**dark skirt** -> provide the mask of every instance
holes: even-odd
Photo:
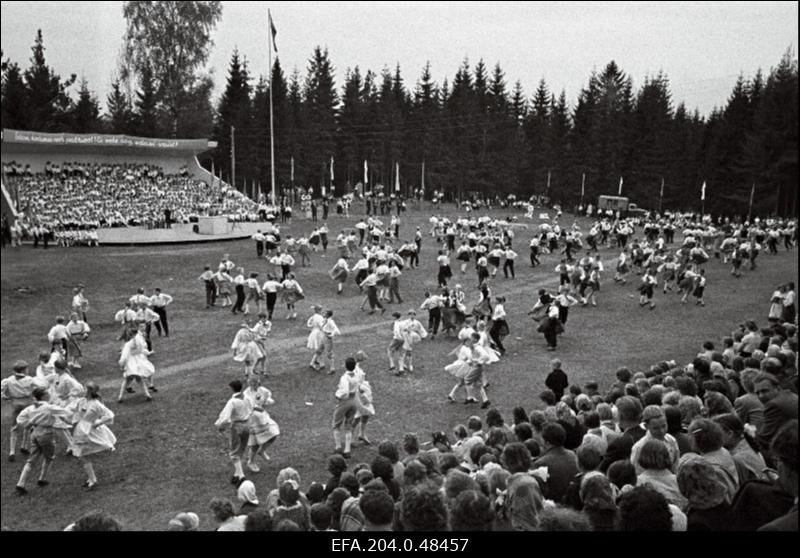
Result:
[[[466,251],[457,255],[457,260],[465,262],[469,262],[471,258],[471,253]]]
[[[442,309],[442,330],[457,329],[461,327],[465,321],[466,316],[456,308],[452,307]]]
[[[489,264],[495,267],[499,267],[500,263],[500,258],[498,257],[491,257],[487,258]]]

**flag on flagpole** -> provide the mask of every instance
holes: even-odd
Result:
[[[271,13],[268,9],[268,17],[269,23],[272,39],[272,44],[275,52],[277,53],[276,39],[277,31],[271,17]]]
[[[293,155],[290,159],[290,180],[293,185],[294,182],[294,162]]]
[[[620,178],[618,192],[618,196],[621,196],[622,194],[623,182],[623,177],[621,176]]]
[[[422,169],[421,186],[421,190],[424,191],[425,185],[425,162],[423,159],[422,164]]]
[[[366,158],[364,161],[364,184],[366,185],[368,182],[368,164]]]
[[[704,201],[706,196],[706,182],[704,181],[702,185],[701,192],[701,201]]]
[[[660,198],[663,198],[664,192],[664,178],[662,177],[660,192]]]
[[[585,194],[585,173],[583,173],[582,176],[581,194],[581,198],[583,198]]]
[[[400,191],[400,187],[399,168],[399,163],[396,163],[396,172],[395,187],[395,191],[398,192]]]

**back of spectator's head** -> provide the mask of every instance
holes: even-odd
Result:
[[[532,437],[533,433],[531,425],[527,422],[521,422],[516,424],[513,429],[516,439],[521,442],[524,442]]]
[[[672,406],[677,408],[681,397],[682,397],[679,391],[675,390],[671,390],[664,393],[661,399],[661,404],[665,406]]]
[[[315,531],[325,531],[330,528],[332,521],[332,511],[326,504],[320,503],[313,504],[310,509],[310,521]]]
[[[667,499],[659,492],[648,485],[635,487],[622,495],[619,501],[619,522],[618,526],[621,531],[672,531],[672,517]]]
[[[598,412],[594,411],[587,411],[583,416],[583,421],[585,428],[590,429],[599,428],[601,423],[600,416]]]
[[[441,475],[446,475],[450,470],[459,467],[459,461],[455,454],[447,452],[449,453],[445,453],[439,454],[438,459],[438,465],[439,471]]]
[[[183,512],[178,514],[168,522],[167,531],[196,531],[199,527],[199,518],[196,513],[188,512]]]
[[[470,448],[469,455],[469,459],[473,464],[478,465],[482,456],[487,453],[492,453],[492,449],[487,446],[483,443],[476,443]]]
[[[527,413],[523,407],[515,407],[512,412],[513,420],[515,425],[522,423],[529,423],[529,418]]]
[[[524,444],[529,451],[532,459],[538,458],[541,454],[541,448],[538,442],[532,438],[525,441]]]
[[[637,378],[634,383],[637,393],[641,396],[645,394],[650,388],[650,383],[647,378]]]
[[[615,404],[621,397],[625,396],[625,390],[618,386],[613,386],[609,391],[605,399],[606,403]]]
[[[539,395],[539,399],[543,402],[548,406],[552,406],[556,404],[557,400],[555,393],[549,389],[544,389]]]
[[[375,478],[380,478],[386,482],[387,482],[393,478],[393,465],[389,459],[381,455],[377,455],[373,460],[371,464],[371,470]]]
[[[368,528],[385,528],[391,525],[394,517],[394,501],[387,491],[379,490],[368,490],[359,498],[359,506]]]
[[[653,439],[645,442],[638,456],[638,465],[645,470],[650,470],[661,471],[671,469],[672,461],[669,451],[665,443],[659,440]]]
[[[317,482],[313,482],[310,486],[306,494],[306,497],[309,503],[312,504],[322,502],[324,499],[325,486],[322,484]]]
[[[302,531],[299,525],[295,522],[289,519],[282,519],[275,527],[273,531],[280,532]]]
[[[492,408],[487,411],[485,422],[488,428],[498,427],[502,427],[504,424],[504,420],[499,410]]]
[[[610,482],[615,485],[618,489],[622,489],[625,485],[635,486],[637,481],[637,476],[635,467],[631,464],[630,459],[622,459],[614,462],[608,467],[607,476]]]
[[[680,409],[676,406],[665,405],[663,409],[667,422],[667,432],[670,434],[678,433],[682,431],[682,415]]]
[[[568,392],[573,398],[573,399],[582,394],[582,390],[579,385],[573,384],[568,387]]]
[[[597,405],[595,410],[597,413],[601,422],[606,421],[613,420],[613,410],[610,404],[606,403],[601,403]]]
[[[630,370],[626,367],[622,367],[617,370],[615,374],[617,379],[621,382],[627,384],[632,379],[632,374]]]
[[[715,507],[724,502],[727,494],[726,486],[720,477],[720,473],[707,461],[703,458],[693,454],[687,454],[682,457],[679,463],[677,477],[678,486],[681,493],[689,502],[690,506],[694,509],[703,510]]]
[[[578,395],[575,399],[575,409],[579,412],[588,412],[593,410],[594,406],[591,399],[588,395],[582,393]]]
[[[456,440],[462,440],[469,437],[469,433],[466,426],[462,424],[457,424],[453,429],[453,434]]]
[[[590,474],[583,477],[580,484],[579,497],[585,509],[616,511],[617,507],[615,502],[614,489],[607,477],[601,474]]]
[[[406,454],[411,455],[415,454],[419,452],[419,442],[415,434],[409,433],[405,433],[403,440],[403,449]]]
[[[378,448],[378,454],[387,458],[391,461],[392,464],[399,462],[399,452],[395,443],[388,440],[384,440],[379,443]]]
[[[346,471],[341,474],[339,482],[339,486],[340,486],[346,489],[350,492],[351,496],[358,496],[360,488],[360,484],[355,476],[352,472]]]
[[[681,376],[676,378],[676,386],[682,395],[687,396],[693,396],[697,395],[697,385],[695,381],[691,378],[686,376]]]
[[[248,513],[245,519],[244,526],[244,531],[271,531],[273,526],[271,516],[269,510],[265,508],[258,508]]]
[[[765,358],[761,363],[761,369],[763,372],[771,374],[779,377],[783,376],[784,372],[784,367],[782,362],[779,358],[773,357]]]
[[[584,444],[579,447],[576,452],[577,455],[578,465],[581,471],[586,472],[595,470],[600,466],[603,457],[600,451],[595,446]]]
[[[217,521],[223,522],[234,516],[234,508],[233,504],[230,500],[221,498],[213,498],[210,504],[210,508]]]
[[[508,439],[505,429],[497,427],[491,427],[488,432],[486,439],[486,445],[490,447],[495,448],[501,449],[507,443]]]
[[[71,531],[76,532],[87,532],[118,531],[122,531],[122,525],[117,519],[102,511],[92,511],[80,517],[72,526]]]
[[[540,432],[547,421],[545,413],[542,411],[537,410],[531,412],[529,416],[531,426],[535,431]]]
[[[724,437],[722,429],[717,423],[710,419],[702,418],[695,418],[688,428],[688,432],[691,439],[694,450],[701,455],[707,453],[722,449]]]
[[[472,416],[468,419],[467,428],[471,431],[476,432],[481,431],[483,427],[483,423],[479,416]]]
[[[663,393],[663,389],[656,389],[656,385],[643,393],[642,398],[643,405],[646,407],[649,406],[657,406],[662,404]]]
[[[683,424],[689,424],[696,417],[700,416],[703,411],[699,402],[695,397],[687,396],[682,396],[679,402],[678,407],[681,413]]]
[[[474,479],[473,479],[467,474],[457,469],[454,469],[449,471],[445,479],[444,486],[445,494],[450,502],[457,497],[460,493],[466,490],[479,490],[479,488]]]
[[[408,463],[406,465],[403,471],[403,484],[406,486],[412,486],[424,481],[427,479],[427,471],[425,466],[419,461],[415,459]]]
[[[637,398],[629,396],[625,396],[617,400],[617,404],[618,414],[620,422],[633,423],[637,423],[641,420],[642,406]]]
[[[334,454],[328,457],[328,472],[335,476],[340,476],[343,472],[347,470],[347,463],[343,456],[339,454]]]
[[[474,490],[467,490],[460,493],[452,503],[450,507],[450,528],[454,531],[490,531],[495,515],[491,507],[490,500],[483,494]]]
[[[709,341],[705,341],[702,345],[703,349],[707,351],[712,351],[714,350],[714,346],[713,342]]]
[[[512,473],[523,472],[527,471],[530,467],[531,463],[531,455],[526,445],[522,443],[516,442],[505,445],[502,452],[501,460],[507,470]]]
[[[724,394],[717,391],[706,391],[704,395],[704,402],[707,409],[707,413],[709,417],[712,417],[733,412],[733,406],[728,398]],[[706,382],[707,384],[712,382]]]
[[[578,532],[593,531],[592,526],[589,520],[585,514],[576,510],[558,505],[544,508],[539,514],[539,531],[554,532]]]
[[[542,430],[542,439],[551,446],[556,447],[563,447],[566,440],[566,431],[560,424],[554,423],[547,423]]]
[[[404,529],[408,531],[446,531],[448,519],[447,510],[441,492],[434,486],[419,485],[408,489],[404,492],[401,518]]]

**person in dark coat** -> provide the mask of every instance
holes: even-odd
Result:
[[[561,369],[562,362],[558,359],[553,359],[551,362],[551,371],[546,378],[545,385],[556,395],[556,399],[560,401],[564,394],[564,392],[569,385],[567,374]]]
[[[578,473],[577,457],[574,452],[567,450],[563,447],[566,437],[566,433],[560,424],[549,423],[542,429],[543,447],[543,455],[536,460],[532,466],[535,470],[540,467],[548,467],[548,479],[544,485],[543,490],[544,497],[555,502],[559,502],[563,499],[569,485]]]
[[[775,435],[782,426],[791,420],[798,418],[798,395],[782,389],[779,379],[771,373],[760,373],[754,380],[755,394],[764,405],[763,414],[763,422],[757,433],[757,440],[768,466],[774,466],[774,460],[770,452],[770,446]]]

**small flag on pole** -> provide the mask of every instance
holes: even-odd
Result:
[[[293,155],[290,159],[290,180],[293,184],[294,182],[294,162]]]
[[[272,44],[275,52],[277,53],[276,39],[277,31],[273,22],[270,11],[268,9],[268,15],[269,23],[272,39]]]
[[[422,164],[422,169],[421,186],[421,190],[424,191],[425,187],[425,162],[423,159]]]
[[[623,182],[623,177],[621,176],[620,178],[618,192],[618,196],[621,196],[622,194]]]
[[[582,174],[581,194],[581,198],[583,198],[585,194],[585,173]]]
[[[368,164],[366,158],[364,161],[364,180],[365,186],[368,182]]]
[[[662,177],[660,192],[660,198],[662,198],[663,200],[664,190],[664,178]]]
[[[704,181],[702,185],[701,192],[701,201],[704,201],[706,197],[706,182]]]
[[[395,191],[398,192],[400,191],[400,187],[399,168],[399,163],[396,163],[396,174],[395,187]]]

